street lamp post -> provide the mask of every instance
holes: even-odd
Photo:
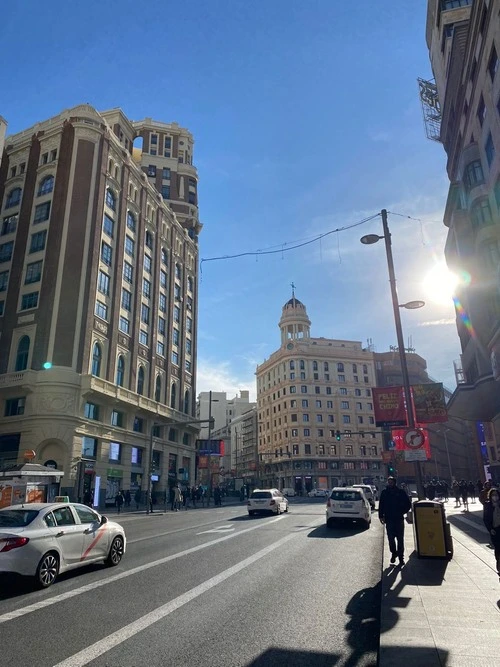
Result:
[[[453,477],[451,463],[450,459],[448,443],[447,432],[451,430],[450,428],[446,428],[446,429],[435,431],[438,433],[442,433],[444,438],[448,464],[450,479],[450,485],[453,481]]]
[[[407,413],[408,428],[415,428],[415,418],[411,393],[408,369],[400,313],[400,308],[416,309],[426,305],[421,301],[412,301],[405,304],[399,304],[398,299],[392,249],[391,236],[388,225],[387,218],[387,210],[383,209],[381,212],[383,227],[383,236],[372,234],[362,237],[361,242],[367,245],[375,243],[382,238],[385,240],[385,244],[393,309],[400,360]],[[419,498],[425,498],[421,469],[419,461],[415,461],[415,472],[417,488],[417,493]]]

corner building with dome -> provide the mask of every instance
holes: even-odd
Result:
[[[310,330],[311,325],[305,305],[293,294],[283,307],[280,321],[281,343],[279,348],[257,368],[258,452],[258,476],[260,484],[267,487],[292,488],[299,494],[305,494],[316,488],[328,489],[338,485],[361,483],[378,483],[385,472],[381,464],[382,435],[375,425],[372,390],[376,383],[374,352],[355,341],[311,337]]]

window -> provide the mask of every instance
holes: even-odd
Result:
[[[84,415],[87,419],[98,420],[99,420],[99,406],[96,404],[89,402],[88,401],[85,405],[84,410]]]
[[[161,194],[163,199],[170,199],[170,185],[166,185],[164,183],[161,187]]]
[[[363,416],[358,416],[357,421],[358,419],[358,424],[363,424]]]
[[[355,390],[355,396],[361,396],[361,390],[357,388]],[[346,392],[347,394],[347,391]]]
[[[341,382],[345,382],[345,375],[341,374],[343,375],[338,375],[338,381]]]
[[[353,446],[351,445],[346,445],[345,448],[346,452],[346,456],[353,456]]]
[[[114,461],[120,461],[121,457],[121,444],[117,442],[110,442],[109,449],[109,460]]]
[[[307,393],[307,386],[303,385],[301,387],[301,393]]]
[[[311,445],[309,444],[305,444],[304,447],[304,454],[306,455],[310,455],[311,453]]]
[[[492,48],[488,64],[488,71],[490,75],[492,83],[494,81],[495,75],[498,68],[499,63],[495,45],[493,45]]]
[[[309,421],[309,414],[305,413],[303,413],[302,417],[302,421],[308,423]]]
[[[192,342],[190,339],[186,339],[185,349],[187,354],[190,355],[192,351]]]
[[[101,261],[108,266],[111,266],[112,260],[112,247],[103,241],[101,243]]]
[[[467,165],[465,172],[465,176],[464,180],[467,188],[470,189],[484,182],[484,177],[481,163],[479,160],[475,160]]]
[[[331,395],[332,393],[332,388],[328,386],[327,388],[326,386],[326,393],[327,395]]]
[[[42,264],[42,260],[36,262],[28,264],[26,268],[25,284],[29,284],[39,282],[41,278]]]
[[[146,231],[145,234],[145,245],[150,249],[154,248],[153,247],[153,236],[150,231]]]
[[[43,203],[36,206],[35,211],[33,223],[36,224],[43,222],[49,219],[50,213],[51,202],[48,201]]]
[[[124,357],[121,355],[119,355],[117,361],[116,378],[116,382],[117,386],[123,387],[124,381],[124,374],[125,366]]]
[[[371,453],[371,455],[376,456],[377,456],[377,446],[372,446],[370,447]]]
[[[174,322],[179,323],[180,321],[180,309],[178,306],[174,306],[173,311],[173,316]]]
[[[172,336],[172,340],[174,345],[178,345],[179,343],[179,330],[175,328],[173,328]]]
[[[148,346],[148,332],[141,329],[140,328],[139,335],[139,340],[140,344],[145,345],[143,346]]]
[[[161,335],[165,335],[166,329],[166,321],[164,318],[160,317],[158,317],[158,331]]]
[[[163,168],[162,173],[162,179],[167,180],[169,180],[171,177],[171,173],[170,168]]]
[[[5,235],[16,232],[18,216],[18,214],[6,217],[3,220],[1,231],[1,235]]]
[[[489,202],[487,198],[484,198],[474,203],[471,211],[472,223],[473,227],[477,229],[485,225],[488,225],[493,223]]]
[[[174,296],[175,300],[179,301],[181,297],[181,289],[179,285],[175,283],[174,288]]]
[[[25,404],[25,397],[16,398],[6,399],[5,404],[5,417],[20,415],[24,414]]]
[[[341,401],[341,408],[344,409],[349,409],[349,401]]]
[[[136,447],[132,447],[131,450],[131,464],[141,466],[142,464],[142,458],[143,452],[142,448]]]
[[[8,283],[9,272],[8,270],[6,271],[0,272],[0,292],[6,291]]]
[[[352,421],[351,420],[349,415],[344,415],[342,416],[343,422],[343,424],[348,424]]]
[[[135,247],[135,241],[128,235],[126,235],[125,240],[125,254],[126,254],[131,257],[134,257]]]
[[[5,209],[20,205],[22,193],[22,188],[15,188],[10,191],[7,197],[5,205]]]
[[[123,427],[123,413],[116,410],[112,410],[111,415],[111,425],[114,426],[119,427]]]
[[[192,332],[192,319],[188,316],[186,319],[186,331],[190,333]]]
[[[166,295],[165,295],[161,293],[159,295],[159,303],[158,307],[161,312],[166,312]]]
[[[11,242],[4,243],[0,245],[0,262],[6,262],[11,260],[14,246],[14,241],[9,241]]]
[[[180,266],[177,262],[175,265],[175,278],[180,280],[182,277],[182,271]]]
[[[107,274],[100,270],[98,276],[98,291],[107,296],[109,296],[109,292],[110,278]]]
[[[168,255],[167,251],[163,248],[161,250],[161,263],[166,266],[168,266]]]
[[[133,281],[133,269],[132,265],[128,262],[124,260],[123,267],[123,280],[126,282],[131,284]]]
[[[130,330],[130,322],[128,318],[121,316],[120,315],[119,322],[119,329],[124,333],[129,334]]]
[[[179,365],[179,356],[177,352],[173,351],[171,357],[172,363],[176,365]]]
[[[193,290],[193,279],[190,275],[187,280],[187,288],[188,292],[192,292]]]
[[[480,125],[482,126],[484,122],[486,115],[486,108],[483,95],[481,94],[477,110],[477,115]]]
[[[38,191],[38,196],[42,196],[50,193],[53,191],[54,183],[54,176],[51,175],[44,178],[40,183]]]
[[[41,164],[46,164],[48,163],[48,159],[49,155],[47,151],[46,153],[42,154],[41,159]]]
[[[95,314],[102,319],[107,320],[108,318],[108,308],[106,304],[102,302],[98,301],[96,303],[95,310]]]
[[[316,422],[318,423],[322,423],[323,421],[323,416],[321,414],[317,414],[316,417]]]
[[[491,165],[494,159],[495,155],[495,150],[491,132],[489,132],[487,140],[485,146],[485,152],[489,167],[491,167]]]
[[[371,396],[371,391],[370,389],[366,389],[365,392],[366,396],[369,397]]]
[[[155,401],[160,402],[161,400],[162,381],[160,375],[157,375],[155,385]]]
[[[149,324],[150,316],[150,309],[148,305],[142,304],[141,307],[141,321],[146,324]]]
[[[31,235],[30,253],[33,253],[41,251],[45,249],[46,240],[47,234],[47,229],[42,231],[38,232]]]
[[[365,445],[361,445],[360,448],[360,455],[362,456],[366,456],[367,450],[367,449]]]
[[[154,134],[151,134],[150,137],[150,141],[151,145],[156,146],[158,145],[158,135]]]
[[[151,273],[152,262],[151,257],[146,254],[144,256],[144,269],[147,273]]]
[[[165,271],[161,270],[160,271],[160,286],[166,288],[167,286],[167,274]]]
[[[133,213],[129,211],[127,211],[127,216],[126,223],[127,221],[127,226],[131,231],[135,232],[136,228],[136,219]]]
[[[130,311],[131,309],[131,296],[132,298],[131,292],[122,287],[121,306],[124,310]]]
[[[30,338],[27,336],[22,336],[19,341],[17,349],[16,358],[15,371],[21,371],[27,369],[30,344]]]
[[[108,207],[112,210],[115,211],[116,207],[116,197],[112,190],[108,188],[106,191],[105,202]]]
[[[21,310],[25,310],[37,307],[38,303],[39,291],[31,293],[23,294],[21,301]]]
[[[86,436],[82,436],[82,447],[81,454],[82,452],[82,457],[87,458],[95,459],[97,455],[97,440],[98,439]]]
[[[187,296],[186,303],[186,308],[188,311],[192,311],[193,300],[191,296]]]
[[[144,369],[141,365],[138,370],[137,381],[137,394],[142,395],[144,391],[144,384],[145,376]]]
[[[156,166],[154,165],[149,165],[147,169],[147,173],[148,177],[156,177]]]
[[[176,405],[176,386],[175,382],[171,384],[170,401],[170,407],[175,409]]]
[[[100,373],[102,357],[101,346],[96,342],[93,347],[92,366],[92,375],[99,377]]]

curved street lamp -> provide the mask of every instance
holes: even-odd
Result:
[[[421,301],[411,301],[404,304],[399,304],[398,300],[394,267],[392,252],[391,235],[389,229],[387,219],[387,209],[382,209],[381,214],[384,234],[380,236],[376,234],[369,234],[364,236],[359,240],[365,245],[370,245],[376,243],[384,238],[385,244],[393,309],[402,374],[404,391],[407,411],[408,425],[409,428],[415,428],[415,416],[411,394],[409,376],[400,315],[400,308],[415,309],[425,306],[425,302]],[[419,461],[415,461],[415,470],[418,498],[425,498],[421,469]]]

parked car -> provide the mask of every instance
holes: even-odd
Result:
[[[355,484],[351,486],[354,488],[361,488],[363,491],[372,509],[375,509],[375,499],[372,488],[370,485],[359,484]]]
[[[283,488],[282,491],[282,495],[286,496],[287,497],[294,497],[296,496],[296,492],[295,489],[291,488]]]
[[[308,496],[311,497],[315,497],[326,498],[328,495],[328,491],[327,489],[315,488],[308,492]]]
[[[288,500],[278,489],[274,488],[270,489],[255,489],[251,494],[247,503],[248,509],[248,513],[250,516],[265,512],[270,512],[278,515],[282,512],[288,512]]]
[[[371,507],[364,493],[363,489],[351,487],[335,487],[331,492],[328,499],[326,509],[326,524],[328,528],[332,528],[338,520],[360,521],[367,529],[371,524]]]
[[[31,503],[11,506],[0,509],[0,573],[13,573],[33,577],[37,587],[45,588],[53,584],[60,573],[97,562],[105,562],[112,567],[119,564],[125,552],[126,546],[125,532],[122,526],[82,504],[70,503]]]

